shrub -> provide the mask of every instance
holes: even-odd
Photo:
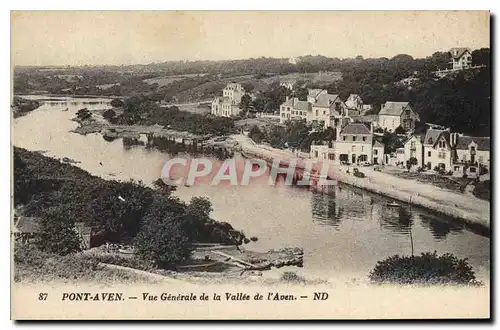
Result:
[[[65,209],[58,207],[52,207],[45,211],[44,210],[40,223],[40,231],[36,237],[35,245],[42,251],[63,255],[79,251],[80,249],[80,240],[75,228],[74,220],[65,216]]]
[[[134,240],[136,251],[138,256],[153,262],[157,266],[164,268],[170,268],[177,262],[182,261],[188,258],[192,250],[192,246],[187,233],[183,230],[181,220],[172,218],[168,214],[164,214],[160,217],[156,214],[147,214],[145,223]]]
[[[467,259],[459,259],[454,255],[447,253],[439,256],[435,250],[433,253],[426,252],[418,256],[403,256],[395,255],[378,262],[374,269],[369,273],[369,279],[374,283],[417,284],[448,284],[471,285],[476,285],[481,284],[476,281],[474,272],[471,266],[468,264]]]

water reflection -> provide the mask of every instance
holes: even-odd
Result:
[[[386,204],[382,208],[382,213],[380,219],[380,225],[382,229],[387,229],[393,231],[394,233],[407,235],[410,231],[412,226],[414,223],[411,211],[402,206],[398,207],[391,207]]]
[[[327,194],[315,191],[313,191],[311,195],[311,210],[313,219],[320,224],[324,225],[331,226],[338,228],[342,218],[344,211],[336,202],[336,194]]]
[[[464,225],[456,221],[448,221],[445,219],[439,218],[429,214],[420,214],[420,220],[422,225],[430,230],[434,238],[441,240],[445,239],[449,233],[460,233],[464,229]]]

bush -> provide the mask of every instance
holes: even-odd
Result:
[[[35,243],[40,250],[50,253],[64,255],[79,251],[80,249],[80,240],[75,228],[75,224],[73,219],[65,217],[65,210],[56,207],[52,207],[45,211],[44,210],[40,223],[40,231],[36,237]]]
[[[468,264],[467,259],[459,259],[455,256],[448,253],[438,256],[436,250],[432,253],[423,253],[419,256],[403,256],[395,255],[378,262],[374,269],[370,272],[369,277],[370,281],[374,283],[417,284],[448,284],[471,285],[478,285],[472,267]]]

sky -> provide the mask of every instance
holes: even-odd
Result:
[[[453,47],[468,47],[472,49],[490,46],[490,19],[488,11],[402,11],[396,12],[378,11],[216,11],[15,11],[11,13],[11,65],[68,65],[143,64],[176,60],[216,60],[239,59],[263,56],[285,58],[312,54],[343,58],[361,56],[366,57],[392,57],[398,54],[408,54],[416,58],[428,56],[437,51],[446,51]]]

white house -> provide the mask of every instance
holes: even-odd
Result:
[[[223,96],[214,98],[211,104],[211,114],[216,116],[229,117],[238,115],[241,112],[241,108],[239,106],[242,97],[245,93],[244,88],[240,84],[236,83],[229,83],[223,90]]]
[[[436,167],[442,168],[446,171],[452,170],[453,150],[450,141],[450,134],[449,130],[428,129],[425,136],[423,144],[424,148],[424,165],[429,169],[433,169]]]
[[[455,146],[454,165],[454,171],[461,170],[455,166],[463,166],[468,164],[473,165],[482,165],[490,169],[490,137],[477,137],[465,136],[455,133],[451,133],[451,143]]]
[[[363,102],[360,96],[356,94],[350,94],[348,98],[345,102],[346,105],[349,110],[349,115],[351,116],[355,115],[359,115],[362,113],[363,109]]]
[[[384,165],[384,144],[374,139],[372,157],[372,164]]]
[[[319,122],[323,120],[325,127],[335,126],[335,119],[339,119],[348,117],[347,107],[344,102],[340,99],[338,95],[334,95],[326,93],[321,93],[315,98],[315,102],[312,104],[312,108],[310,114],[308,118],[308,122],[315,121]]]
[[[211,113],[216,116],[225,117],[229,117],[238,115],[241,111],[241,108],[233,101],[228,97],[217,97],[212,101],[211,108]]]
[[[453,67],[451,67],[455,70],[459,70],[466,69],[472,66],[472,54],[470,49],[469,48],[465,48],[461,47],[463,48],[452,48],[449,52],[451,56],[451,63]]]
[[[290,98],[287,96],[286,100],[280,107],[280,123],[283,123],[288,120],[303,119],[307,120],[308,115],[311,111],[311,104],[306,101],[300,101],[297,97]]]
[[[384,129],[390,132],[394,132],[397,128],[401,126],[405,131],[412,131],[415,127],[415,122],[420,120],[418,115],[412,108],[409,102],[395,102],[389,101],[382,105],[382,107],[378,115],[379,126]]]
[[[426,135],[421,135],[413,135],[409,138],[407,140],[404,144],[404,149],[405,161],[407,161],[411,158],[417,158],[417,167],[424,168],[424,148],[423,143]]]
[[[229,83],[223,90],[223,97],[229,97],[235,104],[239,104],[241,101],[242,96],[245,94],[245,91],[241,84],[235,83]]]

